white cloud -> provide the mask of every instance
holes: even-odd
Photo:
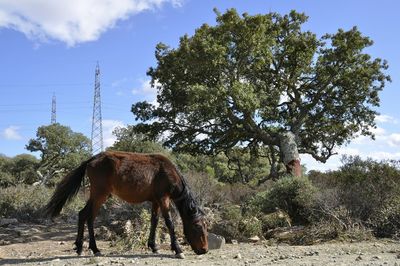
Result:
[[[58,1],[44,0],[2,0],[0,3],[0,27],[10,28],[24,33],[29,38],[41,42],[51,39],[58,40],[64,42],[69,46],[73,46],[79,43],[97,40],[103,32],[111,28],[119,21],[144,11],[160,8],[165,3],[171,3],[173,7],[178,7],[182,5],[182,0],[79,0]]]
[[[156,86],[160,85],[157,83],[156,82],[155,87],[152,87],[149,79],[141,79],[140,82],[140,88],[136,88],[132,90],[132,94],[137,95],[145,95],[152,96],[154,97],[157,93],[157,92]]]
[[[399,160],[400,158],[400,152],[396,152],[394,153],[382,151],[376,151],[378,152],[373,152],[368,154],[368,158],[371,158],[378,161],[385,160]]]
[[[18,140],[22,139],[22,138],[18,131],[19,129],[19,127],[15,126],[9,126],[9,127],[3,130],[2,135],[5,139],[10,140]]]
[[[116,140],[116,137],[111,133],[118,127],[125,127],[124,123],[122,122],[123,121],[106,119],[102,121],[103,129],[103,139],[104,147],[106,148],[113,145]]]
[[[157,87],[161,84],[156,81],[154,87],[151,87],[150,80],[148,79],[141,79],[140,82],[141,83],[140,88],[136,88],[132,90],[132,94],[135,95],[137,95],[145,98],[147,101],[156,106],[158,106],[157,99],[156,100],[157,92]]]
[[[393,147],[399,147],[400,145],[400,134],[398,133],[394,133],[390,135],[389,135],[387,139],[388,144]]]
[[[375,117],[375,122],[380,123],[389,123],[396,124],[398,123],[397,119],[394,118],[394,117],[387,115],[379,115]]]

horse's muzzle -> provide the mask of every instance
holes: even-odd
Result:
[[[202,249],[195,250],[195,252],[197,255],[201,255],[207,253],[208,251],[208,250],[204,248],[200,248]]]

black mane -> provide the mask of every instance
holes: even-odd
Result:
[[[199,205],[195,199],[185,179],[181,174],[180,176],[182,181],[182,185],[183,187],[181,191],[177,197],[173,198],[173,200],[182,218],[183,219],[188,218],[191,220],[199,219],[205,215],[203,211],[200,209]]]

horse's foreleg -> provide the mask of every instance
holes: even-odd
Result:
[[[94,231],[94,227],[93,225],[99,209],[104,202],[106,201],[107,197],[107,195],[103,195],[100,197],[95,198],[97,199],[93,199],[93,203],[91,206],[87,221],[89,236],[89,249],[91,249],[94,255],[98,256],[101,255],[100,251],[97,247],[95,239]]]
[[[78,255],[81,255],[82,251],[83,242],[84,230],[84,225],[86,221],[88,218],[89,212],[91,208],[91,202],[89,199],[86,204],[84,208],[80,211],[79,210],[78,223],[78,230],[77,237],[75,243],[75,249]]]
[[[157,202],[153,202],[152,205],[151,220],[151,224],[149,237],[148,242],[148,248],[150,248],[151,249],[153,253],[158,253],[158,247],[156,244],[156,239],[155,241],[156,235],[156,230],[159,219],[159,214],[160,208],[158,203]]]
[[[169,231],[171,242],[171,249],[175,251],[176,255],[176,257],[180,258],[184,258],[184,256],[182,250],[179,245],[177,241],[173,222],[169,211],[169,199],[163,199],[160,208],[161,206],[161,211],[165,221],[165,223]]]

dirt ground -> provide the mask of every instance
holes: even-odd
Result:
[[[102,251],[103,257],[93,257],[86,249],[82,256],[77,256],[72,249],[76,233],[76,226],[72,223],[58,223],[49,225],[26,224],[17,224],[0,227],[0,265],[400,265],[400,243],[392,240],[384,240],[356,243],[345,243],[335,242],[309,246],[301,246],[277,245],[269,246],[262,242],[253,244],[248,243],[226,244],[222,249],[212,250],[207,254],[198,256],[193,253],[188,246],[184,246],[186,259],[175,259],[171,251],[165,248],[158,254],[153,254],[146,250],[135,250],[131,252],[122,254],[117,252],[105,241],[98,241],[98,246]]]

